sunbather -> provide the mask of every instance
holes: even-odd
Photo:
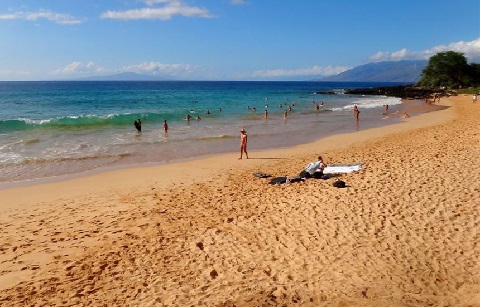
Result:
[[[310,177],[317,178],[321,178],[323,175],[323,170],[327,165],[323,160],[322,156],[318,156],[318,161],[312,162],[308,164],[305,168],[299,175],[299,177],[304,178],[312,178]]]

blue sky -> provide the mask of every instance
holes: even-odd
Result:
[[[51,80],[79,78],[96,75],[106,75],[127,72],[165,76],[181,80],[308,80],[315,77],[335,74],[365,63],[388,60],[427,59],[438,52],[450,50],[463,52],[470,61],[480,62],[480,0],[295,0],[89,0],[0,0],[0,80]]]

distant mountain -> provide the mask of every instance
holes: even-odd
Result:
[[[78,79],[76,80],[85,81],[162,81],[173,80],[173,78],[164,77],[149,75],[140,74],[132,72],[126,72],[117,74],[112,75],[96,76],[89,77],[87,78]]]
[[[326,81],[349,82],[396,82],[415,83],[420,80],[422,71],[428,64],[428,60],[405,60],[401,61],[388,61],[365,64],[336,75],[315,79],[312,81]]]

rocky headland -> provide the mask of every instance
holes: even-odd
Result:
[[[349,89],[345,91],[346,94],[363,95],[380,95],[398,97],[404,99],[422,99],[429,98],[437,96],[442,96],[448,94],[445,90],[439,89],[434,89],[422,88],[406,85],[408,86],[387,86],[381,87],[367,88]]]

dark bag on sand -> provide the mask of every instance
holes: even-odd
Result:
[[[324,172],[320,172],[318,171],[314,173],[312,177],[316,179],[327,179],[323,173]]]
[[[302,171],[301,171],[299,175],[298,176],[298,177],[305,178],[310,178],[311,176],[309,173],[304,170]]]
[[[341,180],[338,180],[334,182],[333,183],[332,185],[335,187],[340,188],[345,188],[346,186],[345,182]]]
[[[256,173],[252,174],[256,177],[261,178],[267,178],[272,176],[270,174],[262,173]]]
[[[277,177],[270,180],[269,184],[281,184],[286,183],[287,179],[287,177]]]
[[[277,177],[270,180],[269,184],[280,184],[291,183],[300,182],[304,181],[304,179],[300,177],[296,176],[298,177],[290,177],[292,178],[284,177]]]

